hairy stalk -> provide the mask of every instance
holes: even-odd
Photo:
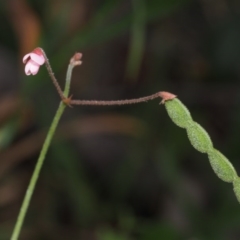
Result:
[[[32,176],[28,187],[21,207],[11,238],[11,240],[17,240],[19,236],[25,217],[36,185],[38,178],[48,150],[54,134],[57,127],[60,119],[63,113],[66,106],[63,102],[61,102],[55,115],[45,140],[41,151],[38,159]],[[62,94],[65,99],[64,95],[65,96],[68,96],[69,92],[72,71],[74,67],[74,63],[70,63],[68,69],[67,73],[65,86],[64,93]]]
[[[41,49],[45,59],[45,64],[50,77],[54,85],[55,86],[58,93],[62,100],[65,99],[63,92],[54,74],[49,61],[46,54],[42,48]]]
[[[41,50],[45,58],[45,62],[47,70],[56,89],[63,102],[64,103],[69,106],[74,105],[81,105],[98,106],[102,106],[123,105],[135,104],[139,103],[144,102],[158,98],[163,98],[163,102],[166,100],[171,99],[176,96],[166,92],[159,92],[148,96],[135,99],[117,100],[105,100],[107,101],[101,100],[79,100],[71,99],[72,97],[67,98],[65,94],[63,92],[56,78],[55,77],[49,61],[46,54],[42,48]],[[77,53],[71,58],[69,67],[71,65],[73,69],[74,67],[75,66],[80,65],[82,64],[81,57],[82,59],[82,55],[81,53]],[[134,3],[136,3],[136,0],[133,0]]]
[[[70,100],[70,105],[85,105],[98,106],[102,106],[119,105],[124,105],[135,104],[143,102],[148,102],[146,101],[152,100],[158,98],[160,98],[162,92],[158,92],[158,93],[153,94],[149,96],[139,98],[135,99],[117,100],[100,101],[98,100]]]

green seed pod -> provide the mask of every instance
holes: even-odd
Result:
[[[209,160],[212,167],[217,176],[222,180],[226,182],[233,182],[233,181],[237,176],[237,174],[234,168],[227,158],[221,153],[218,150],[214,149],[208,153]]]
[[[165,102],[165,106],[169,116],[176,125],[182,128],[186,128],[192,120],[192,118],[190,113],[188,110],[182,103],[179,99],[175,98],[171,100]]]
[[[238,176],[233,182],[233,189],[239,203],[240,203],[240,179]]]
[[[197,150],[203,153],[206,153],[210,151],[213,147],[212,141],[211,140],[207,132],[197,123],[192,121],[188,126],[187,129],[187,134],[190,141],[193,147]]]
[[[221,153],[217,150],[213,148],[213,144],[207,132],[197,123],[193,121],[190,113],[187,108],[183,105],[179,99],[175,98],[174,99],[175,95],[171,95],[171,98],[168,98],[170,93],[161,92],[161,96],[163,99],[162,103],[164,103],[169,116],[176,125],[182,128],[185,128],[190,142],[195,149],[203,153],[207,153],[211,165],[213,170],[220,179],[226,182],[233,182],[233,187],[234,191],[239,203],[240,203],[240,179],[237,174],[234,168],[227,158]]]

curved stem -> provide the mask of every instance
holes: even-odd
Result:
[[[161,97],[161,93],[163,92],[160,92],[153,94],[149,96],[139,98],[135,99],[117,100],[104,101],[92,100],[72,100],[69,102],[71,106],[72,105],[84,105],[99,106],[103,106],[120,105],[137,104],[137,103],[146,102],[150,100],[152,100]]]
[[[41,49],[45,59],[45,64],[50,77],[54,85],[55,86],[58,93],[62,100],[65,99],[64,94],[63,96],[63,92],[54,74],[49,61],[45,52],[43,49]]]
[[[39,175],[40,172],[45,159],[46,154],[48,150],[54,134],[57,127],[60,119],[63,113],[66,106],[63,102],[61,102],[55,115],[49,130],[48,132],[38,159],[32,176],[28,187],[21,207],[11,238],[11,240],[17,240],[19,236],[25,217],[35,188]],[[68,96],[70,86],[71,76],[72,71],[74,66],[70,63],[68,69],[67,73],[66,82],[63,96]]]

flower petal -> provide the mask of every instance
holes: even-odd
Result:
[[[39,70],[39,66],[33,65],[31,65],[31,71],[32,75],[36,75],[37,74]]]
[[[45,63],[45,59],[43,55],[38,55],[34,53],[30,53],[30,57],[32,61],[33,60],[36,64],[41,65]]]
[[[30,54],[26,54],[23,58],[23,63],[25,64],[28,60],[30,58]]]
[[[26,75],[30,75],[31,74],[30,69],[31,63],[28,62],[25,66],[25,71]]]
[[[32,75],[36,75],[38,72],[40,66],[39,65],[34,63],[31,61],[30,69],[30,73],[31,71]]]
[[[26,75],[32,75],[30,74],[35,75],[36,75],[39,69],[40,65],[36,64],[33,60],[30,59],[27,63],[25,67],[25,71]]]

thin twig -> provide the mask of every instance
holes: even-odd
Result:
[[[135,99],[117,100],[111,100],[107,101],[101,100],[100,101],[96,100],[70,100],[70,105],[84,105],[101,106],[119,105],[121,105],[136,104],[142,102],[146,102],[153,99],[158,98],[160,97],[159,92],[152,95]]]
[[[41,49],[45,59],[45,64],[50,77],[53,83],[56,88],[58,93],[62,100],[63,100],[67,97],[65,97],[61,88],[59,84],[58,83],[57,79],[56,79],[52,69],[49,61],[46,54],[42,48]]]
[[[158,98],[163,98],[162,102],[160,103],[164,103],[164,101],[169,100],[176,97],[175,95],[165,92],[157,92],[157,93],[144,97],[139,98],[135,99],[117,100],[104,101],[100,100],[73,100],[69,99],[68,103],[70,104],[68,105],[82,105],[99,106],[103,106],[120,105],[124,105],[135,104],[139,103],[144,102]]]
[[[162,99],[161,103],[163,103],[167,100],[169,100],[176,97],[176,96],[170,93],[166,92],[158,92],[149,96],[139,98],[135,99],[117,100],[72,100],[72,96],[68,97],[66,97],[61,88],[56,78],[55,77],[49,61],[43,49],[41,49],[44,56],[45,60],[46,67],[48,71],[52,81],[57,90],[57,91],[61,98],[63,103],[68,106],[70,107],[73,105],[80,105],[97,106],[101,106],[126,105],[135,104],[148,101],[151,100],[161,97]],[[73,57],[70,60],[70,66],[75,67],[73,66],[81,65],[82,63],[81,59],[83,54],[79,53],[75,53]]]

